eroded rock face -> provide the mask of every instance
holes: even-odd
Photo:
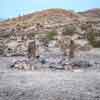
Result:
[[[5,47],[6,47],[2,41],[0,41],[0,55],[4,55],[4,51]]]
[[[27,47],[24,42],[18,42],[14,40],[15,41],[11,41],[7,43],[6,44],[6,48],[4,50],[4,55],[7,56],[25,56],[27,53]]]

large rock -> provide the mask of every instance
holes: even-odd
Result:
[[[4,50],[4,55],[7,56],[25,56],[27,53],[27,47],[24,42],[20,42],[13,40],[11,40],[7,43],[5,43],[6,47]]]

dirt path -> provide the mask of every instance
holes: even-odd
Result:
[[[82,72],[78,73],[72,72],[53,72],[49,71],[43,72],[44,71],[38,72],[17,72],[18,71],[14,72],[10,71],[8,72],[0,72],[0,100],[100,100],[100,73],[98,72]]]

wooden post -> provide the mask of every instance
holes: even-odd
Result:
[[[74,59],[75,48],[75,44],[73,40],[70,41],[69,50],[69,59],[70,61],[73,57]]]
[[[36,45],[35,41],[33,41],[29,43],[28,48],[28,58],[32,58],[30,57],[35,58],[36,56]]]

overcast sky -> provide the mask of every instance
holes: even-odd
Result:
[[[29,13],[45,9],[50,8],[60,8],[69,9],[77,11],[82,11],[93,8],[100,8],[100,0],[0,0],[0,18],[5,18],[3,19],[13,17],[20,15]]]

